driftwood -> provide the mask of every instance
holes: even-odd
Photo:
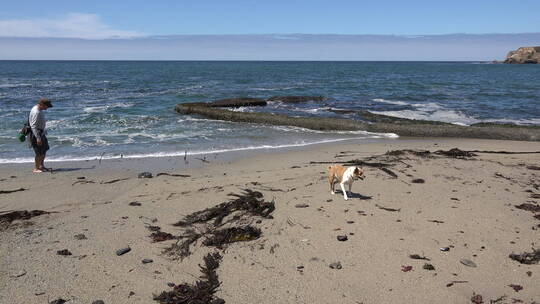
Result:
[[[18,188],[20,189],[10,190],[0,190],[0,194],[7,194],[17,192],[24,191],[28,189],[22,188]]]
[[[399,209],[390,208],[381,206],[376,204],[375,206],[379,208],[380,209],[391,212],[400,212],[401,208]]]
[[[91,184],[95,183],[94,181],[80,180],[78,181],[74,181],[76,182],[72,183],[72,187],[73,186],[77,184]]]
[[[184,283],[174,286],[173,291],[164,291],[159,295],[154,295],[153,300],[163,304],[223,304],[226,302],[215,295],[221,284],[218,275],[216,271],[219,267],[222,257],[219,253],[210,253],[204,257],[204,266],[199,265],[202,273],[199,280],[193,284]]]
[[[116,179],[108,181],[100,182],[100,184],[110,184],[115,183],[121,181],[127,180],[130,178],[123,178],[119,179]]]
[[[158,173],[157,175],[156,173],[156,177],[164,175],[162,176],[182,177],[190,177],[190,175],[179,174],[163,173]]]

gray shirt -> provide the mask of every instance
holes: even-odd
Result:
[[[35,105],[31,110],[29,116],[29,123],[33,134],[37,139],[41,139],[41,135],[46,134],[45,129],[46,125],[46,121],[44,111],[38,109],[38,105]]]

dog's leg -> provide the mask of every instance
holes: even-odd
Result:
[[[334,189],[335,185],[334,176],[330,176],[332,177],[329,177],[330,188],[332,196],[334,193],[335,195]]]
[[[341,181],[340,185],[343,192],[344,198],[346,200],[348,200],[347,193],[345,190],[344,183],[342,182]]]
[[[349,193],[353,193],[351,191],[352,183],[351,181],[348,185]]]

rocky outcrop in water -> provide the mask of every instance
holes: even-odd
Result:
[[[503,63],[514,64],[540,64],[540,45],[535,47],[521,47],[514,51],[509,52],[506,59]]]
[[[426,121],[418,122],[410,119],[406,124],[402,119],[396,120],[390,117],[383,119],[380,114],[370,115],[364,114],[363,118],[370,122],[365,122],[353,119],[341,118],[307,117],[295,117],[273,113],[239,112],[207,106],[212,103],[183,103],[176,106],[175,111],[181,114],[198,115],[211,119],[237,122],[300,127],[314,130],[335,131],[364,131],[382,133],[394,133],[400,136],[421,137],[445,137],[468,138],[501,139],[511,140],[540,141],[540,128],[534,127],[524,127],[516,126],[512,128],[494,125],[480,126],[462,126],[437,122],[430,123]]]
[[[274,97],[270,97],[267,101],[278,101],[286,103],[297,103],[311,101],[324,101],[328,99],[322,96],[272,96]]]
[[[207,106],[214,107],[232,107],[255,106],[266,106],[267,104],[265,100],[258,98],[242,97],[238,98],[221,99],[213,102],[207,103]]]

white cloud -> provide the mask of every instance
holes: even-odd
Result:
[[[71,38],[94,39],[121,38],[132,38],[144,36],[146,34],[139,32],[113,29],[108,25],[102,22],[99,16],[94,14],[71,13],[60,19],[22,19],[0,20],[0,37],[25,37],[40,38],[44,37],[51,38]]]

